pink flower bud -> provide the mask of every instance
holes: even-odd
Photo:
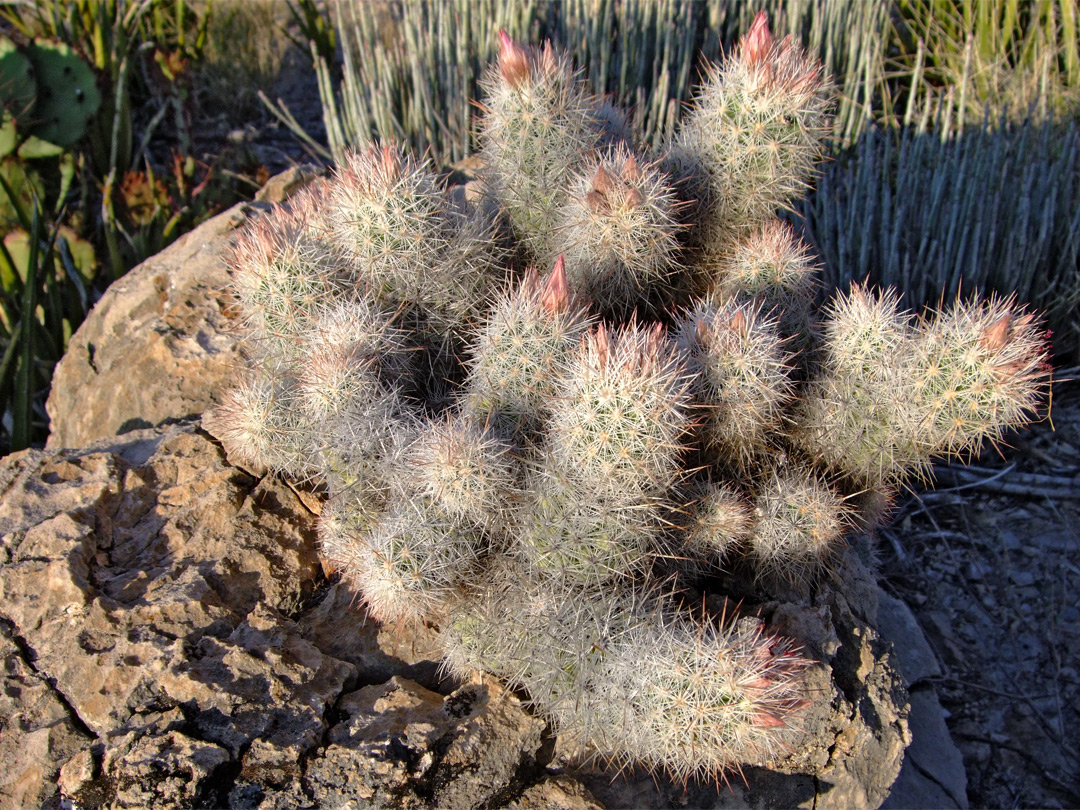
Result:
[[[499,34],[500,43],[499,48],[499,68],[505,81],[512,87],[517,87],[531,76],[528,51],[526,49],[512,40],[504,29],[500,29]]]
[[[781,728],[787,725],[782,719],[771,713],[760,709],[753,714],[752,724],[760,728]]]
[[[765,12],[761,10],[755,18],[751,28],[739,43],[739,52],[743,61],[752,66],[762,62],[773,45],[774,39],[768,27],[767,16]]]
[[[697,343],[703,346],[708,343],[710,336],[710,332],[708,324],[703,319],[699,319],[696,321],[695,332],[695,338]]]
[[[569,305],[570,297],[566,276],[564,259],[561,254],[557,259],[551,273],[544,283],[540,293],[540,304],[550,315],[556,315],[566,311]]]
[[[994,323],[984,329],[980,336],[980,342],[983,347],[990,351],[996,351],[1004,347],[1008,340],[1010,332],[1010,316],[1007,314]]]
[[[602,165],[598,165],[591,181],[592,188],[606,197],[616,190],[617,186],[616,180]]]
[[[601,193],[594,190],[589,190],[585,196],[585,203],[588,208],[595,213],[602,214],[609,213],[610,207],[605,196]]]
[[[740,337],[747,337],[747,327],[746,318],[742,310],[736,310],[729,323],[729,329],[734,332]]]

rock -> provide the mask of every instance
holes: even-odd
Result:
[[[224,259],[240,227],[270,209],[270,203],[281,201],[316,175],[315,166],[294,168],[268,181],[257,204],[240,204],[202,224],[112,284],[71,339],[65,355],[55,369],[47,409],[50,420],[49,450],[82,446],[96,439],[201,413],[210,405],[213,393],[222,389],[240,360],[234,326],[229,314],[228,274]]]
[[[93,755],[89,749],[83,749],[62,766],[57,784],[63,796],[73,796],[83,791],[92,782],[96,775],[96,765]]]
[[[321,791],[329,804],[348,799],[366,806],[383,807],[392,803],[401,808],[437,807],[443,810],[465,810],[476,807],[499,806],[502,794],[515,795],[521,788],[516,782],[536,768],[536,755],[541,746],[545,723],[525,712],[517,698],[492,680],[465,685],[446,697],[396,676],[384,685],[370,686],[344,697],[337,707],[347,717],[330,731],[328,746],[312,761],[308,774],[317,799]]]
[[[915,810],[919,808],[967,808],[966,778],[962,755],[953,742],[945,723],[944,711],[933,687],[927,680],[942,676],[942,669],[914,615],[904,602],[882,593],[879,603],[878,626],[883,635],[889,638],[910,694],[909,724],[912,736],[901,770],[882,808],[900,810]]]
[[[909,720],[912,734],[912,743],[907,752],[904,765],[889,797],[882,806],[882,810],[968,809],[966,774],[962,755],[950,736],[938,698],[932,686],[912,690]]]
[[[603,805],[599,804],[589,791],[576,781],[565,776],[556,775],[545,779],[524,791],[519,798],[507,806],[507,810],[604,810]]]
[[[921,620],[927,638],[932,645],[940,660],[948,667],[954,669],[961,668],[965,663],[965,656],[961,645],[956,636],[957,619],[942,610],[936,610],[920,613]]]
[[[0,622],[0,655],[3,661],[2,684],[0,691],[0,809],[11,810],[34,807],[59,808],[59,798],[52,787],[60,777],[63,764],[88,746],[93,739],[68,711],[61,696],[32,665],[13,640],[6,623]]]
[[[13,639],[8,646],[8,695],[17,694],[11,683],[19,682],[23,694],[5,716],[23,719],[5,729],[3,745],[43,763],[19,788],[24,799],[54,794],[58,768],[96,743],[105,749],[102,782],[112,783],[114,807],[183,806],[197,800],[224,764],[234,764],[255,739],[306,750],[317,744],[325,730],[324,714],[356,673],[352,665],[326,655],[300,637],[299,626],[286,617],[299,612],[315,587],[320,568],[314,546],[313,519],[287,487],[274,479],[256,480],[226,464],[220,447],[189,424],[164,431],[142,431],[56,456],[30,450],[0,461],[0,480],[7,483],[0,499],[0,614]],[[101,787],[81,778],[71,763],[65,783],[77,793]],[[170,774],[174,765],[181,769],[157,785],[146,785],[142,768]],[[11,758],[3,759],[4,774],[15,773]]]
[[[192,738],[178,731],[171,730],[161,734],[149,734],[139,738],[129,747],[125,747],[121,760],[115,756],[107,769],[115,776],[115,793],[110,805],[116,808],[186,807],[209,798],[210,776],[229,761],[229,753],[219,746]]]
[[[879,605],[877,626],[882,635],[891,641],[900,670],[909,689],[927,679],[940,677],[943,673],[939,662],[909,607],[903,601],[883,593],[879,600]]]
[[[548,777],[540,762],[546,724],[525,711],[516,697],[492,681],[449,687],[446,696],[401,677],[399,672],[433,673],[428,636],[380,629],[321,576],[311,514],[290,488],[274,478],[258,479],[229,465],[220,446],[192,423],[140,431],[55,454],[32,450],[0,459],[0,650],[4,657],[4,689],[0,696],[0,807],[184,808],[197,807],[259,808],[372,807],[392,798],[404,807],[464,808],[505,805]],[[567,796],[587,795],[568,776],[561,783]]]
[[[327,653],[355,665],[363,680],[372,684],[382,683],[397,675],[420,683],[429,689],[444,691],[451,687],[441,672],[441,657],[435,644],[436,632],[431,629],[412,629],[407,634],[366,619],[355,592],[339,581],[329,588],[318,603],[301,615],[298,620],[306,637]]]

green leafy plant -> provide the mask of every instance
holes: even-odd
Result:
[[[722,565],[762,596],[813,588],[833,565],[850,529],[873,524],[896,489],[938,457],[970,454],[1033,415],[1046,381],[1046,346],[1033,317],[1006,299],[957,303],[919,318],[899,310],[896,294],[857,287],[815,313],[809,251],[776,216],[812,182],[829,127],[830,99],[821,66],[791,38],[775,39],[761,14],[732,53],[714,70],[657,163],[637,149],[633,131],[550,44],[528,49],[501,31],[498,62],[485,76],[480,188],[445,189],[432,166],[387,143],[350,154],[332,178],[256,224],[239,242],[232,267],[251,365],[204,420],[236,462],[322,482],[330,493],[319,526],[323,553],[381,622],[436,624],[448,669],[459,676],[485,669],[520,687],[563,736],[618,764],[637,763],[681,777],[714,777],[745,762],[775,763],[808,701],[829,698],[806,691],[796,643],[729,605],[719,616],[683,604],[681,590]]]
[[[78,0],[74,2],[18,2],[0,6],[0,22],[9,36],[0,37],[0,101],[4,105],[0,131],[0,177],[6,184],[0,198],[0,231],[7,253],[0,261],[0,285],[15,321],[28,275],[29,246],[45,244],[42,234],[55,234],[57,247],[52,254],[55,272],[36,267],[36,280],[51,279],[49,306],[38,303],[38,320],[49,337],[20,343],[34,346],[35,403],[48,385],[48,371],[60,357],[67,339],[106,284],[156,252],[212,214],[250,192],[264,177],[239,150],[218,155],[213,168],[194,158],[191,119],[196,71],[206,53],[212,3],[189,4],[186,0]],[[41,441],[48,431],[42,410],[31,423],[31,441]],[[36,212],[38,233],[28,230]],[[3,428],[11,436],[10,419]]]
[[[73,330],[84,318],[92,302],[90,287],[94,269],[92,251],[68,229],[48,225],[45,214],[35,196],[29,210],[14,204],[21,230],[11,231],[0,245],[0,413],[7,438],[5,451],[23,450],[48,428],[44,406],[53,367],[63,354]],[[10,202],[16,199],[14,190],[0,174],[0,188]]]

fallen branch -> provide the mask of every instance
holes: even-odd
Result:
[[[975,488],[996,493],[1030,497],[1047,497],[1057,499],[1080,499],[1080,474],[1065,476],[1015,472],[1015,464],[999,470],[992,470],[976,467],[939,467],[935,469],[935,476],[939,482],[952,483],[952,487],[935,490],[940,494]]]

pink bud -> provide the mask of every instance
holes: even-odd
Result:
[[[550,275],[545,281],[540,293],[540,304],[550,315],[557,315],[567,310],[570,299],[569,289],[566,278],[564,257],[560,255],[557,259]]]
[[[601,194],[606,196],[616,189],[616,180],[602,165],[598,165],[591,181],[592,188]]]
[[[500,42],[499,49],[499,67],[505,81],[512,87],[516,87],[529,78],[531,73],[528,53],[526,49],[514,42],[504,30],[500,28],[499,35]]]
[[[604,214],[609,213],[610,207],[605,196],[601,193],[594,190],[589,190],[585,196],[585,203],[588,208],[595,213]]]
[[[641,171],[634,156],[630,154],[624,162],[622,169],[622,175],[624,179],[629,182],[638,182],[641,178]]]
[[[752,720],[752,724],[761,728],[777,728],[786,727],[786,723],[774,714],[760,709],[754,713]]]
[[[764,11],[760,11],[756,17],[750,29],[739,44],[739,50],[744,61],[751,66],[755,65],[763,61],[773,44],[774,40],[768,26],[767,16]]]
[[[729,326],[730,330],[735,332],[739,337],[746,337],[747,333],[747,329],[746,318],[742,310],[737,310],[730,320]]]
[[[698,319],[696,323],[695,332],[695,338],[697,342],[702,345],[707,344],[710,336],[710,332],[708,324],[703,319]]]
[[[980,342],[983,347],[990,351],[996,351],[1004,347],[1008,340],[1010,332],[1010,316],[1007,314],[983,330],[980,336]]]
[[[770,688],[772,682],[766,678],[760,676],[743,682],[743,687],[754,692],[762,692]]]
[[[626,191],[625,200],[626,205],[630,208],[636,208],[644,202],[644,198],[641,192],[635,188],[630,188]]]

